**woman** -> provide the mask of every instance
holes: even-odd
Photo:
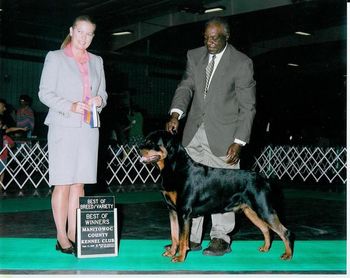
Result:
[[[98,114],[106,106],[107,96],[105,89],[105,78],[102,58],[86,51],[91,44],[96,26],[88,16],[78,16],[69,30],[69,34],[63,43],[60,50],[49,52],[46,57],[40,83],[39,98],[49,109],[45,122],[48,126],[49,184],[55,186],[52,195],[52,205],[53,215],[57,231],[57,237],[56,250],[66,253],[72,254],[74,250],[76,231],[76,210],[79,206],[79,198],[84,196],[84,184],[96,183],[99,131],[86,122],[87,114],[92,108],[96,106]]]
[[[31,107],[32,99],[30,96],[26,95],[21,95],[19,99],[20,106],[17,111],[16,113],[16,117],[17,127],[21,127],[26,128],[27,132],[25,133],[21,132],[21,133],[16,134],[16,136],[20,137],[24,135],[29,138],[31,137],[34,129],[35,120],[34,116],[34,112]]]

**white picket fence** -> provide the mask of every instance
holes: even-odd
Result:
[[[156,183],[160,177],[159,171],[155,167],[151,165],[146,165],[140,162],[140,157],[138,147],[134,145],[130,147],[127,145],[112,147],[108,145],[108,152],[109,156],[107,160],[106,165],[105,179],[107,184],[109,185],[115,182],[119,184],[127,183],[131,184],[138,183]]]
[[[255,162],[253,169],[261,173],[267,177],[288,178],[292,180],[299,178],[304,181],[308,180],[332,182],[340,182],[345,184],[347,179],[347,149],[344,147],[330,147],[326,148],[316,147],[294,146],[267,146],[260,155],[261,156],[255,158]]]
[[[309,180],[313,180],[318,182],[323,181],[331,183],[346,183],[347,161],[347,151],[345,147],[330,148],[310,147],[282,146],[267,146],[258,157],[255,158],[253,169],[261,173],[267,177],[288,178],[292,180],[299,178],[304,181]],[[10,186],[17,186],[21,189],[25,186],[33,186],[36,188],[41,184],[48,185],[48,155],[47,144],[42,142],[31,142],[19,144],[14,148],[5,147],[1,150],[0,155],[7,149],[9,154],[7,162],[0,161],[0,175],[4,175],[3,180],[0,184],[5,190]],[[125,145],[113,147],[108,145],[106,166],[104,173],[101,173],[108,185],[116,184],[157,183],[160,177],[159,172],[156,168],[151,165],[145,165],[139,162],[140,157],[136,145],[131,146]]]

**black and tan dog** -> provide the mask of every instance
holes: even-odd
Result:
[[[186,254],[189,249],[189,239],[191,222],[192,218],[214,213],[242,210],[247,217],[261,230],[264,236],[264,245],[258,249],[262,252],[267,252],[271,247],[270,229],[277,233],[285,244],[285,250],[280,259],[287,260],[292,259],[294,238],[291,232],[282,225],[272,204],[272,191],[267,181],[255,172],[242,170],[233,170],[213,168],[196,163],[189,157],[177,137],[165,131],[156,131],[147,136],[144,144],[140,145],[141,163],[155,163],[161,171],[162,181],[162,192],[169,210],[171,229],[172,246],[162,254],[172,258],[172,262],[181,262],[185,260]]]

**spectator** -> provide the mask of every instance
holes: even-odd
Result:
[[[34,127],[34,113],[31,107],[30,107],[32,102],[32,98],[27,95],[21,95],[19,99],[20,104],[20,108],[17,110],[16,115],[16,119],[17,127],[26,128],[27,131],[26,136],[22,136],[24,135],[20,133],[18,134],[17,132],[16,136],[27,137],[29,138],[33,135],[32,134]]]
[[[23,129],[25,128],[18,128],[14,127],[8,128],[5,124],[4,120],[4,116],[0,113],[0,190],[4,185],[3,180],[4,178],[5,170],[7,162],[8,154],[8,147],[11,147],[10,148],[14,146],[14,142],[11,137],[6,134],[12,131],[24,130]],[[3,109],[2,105],[2,102],[0,102],[0,110]]]
[[[12,127],[17,125],[11,116],[8,110],[8,106],[6,101],[4,100],[6,99],[0,99],[0,115],[3,116],[3,125],[6,127]]]
[[[137,107],[132,105],[130,109],[130,111],[128,115],[129,124],[128,129],[128,143],[131,145],[136,145],[142,141],[144,137],[143,132],[143,116],[141,112]]]

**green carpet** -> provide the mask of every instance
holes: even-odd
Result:
[[[296,241],[294,258],[290,261],[283,261],[279,259],[284,250],[283,243],[277,240],[273,243],[272,249],[267,253],[261,253],[256,250],[263,243],[259,241],[234,241],[232,248],[233,252],[221,257],[213,257],[203,256],[201,252],[189,252],[186,261],[182,263],[172,263],[169,258],[162,257],[163,247],[169,240],[122,240],[119,247],[119,256],[115,257],[77,259],[75,256],[63,254],[54,250],[55,239],[0,238],[0,270],[57,271],[87,271],[91,270],[98,271],[115,271],[158,272],[172,271],[207,272],[271,272],[306,273],[321,272],[346,273],[346,241],[341,240],[327,241]],[[205,240],[204,247],[209,243]]]

